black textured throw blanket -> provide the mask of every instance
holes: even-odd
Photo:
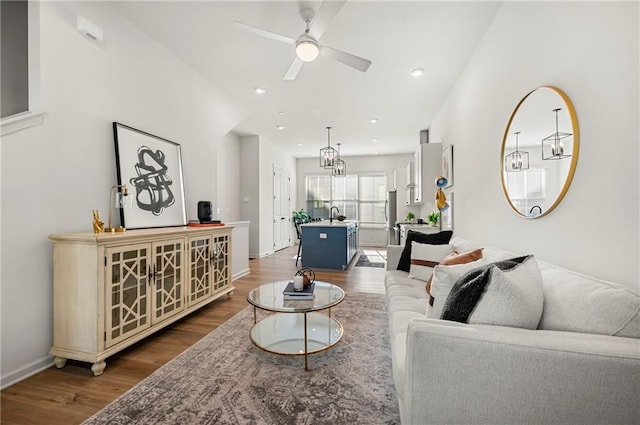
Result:
[[[511,270],[521,265],[528,259],[534,256],[528,255],[497,262],[472,270],[460,278],[454,285],[445,303],[442,315],[442,319],[464,323],[468,323],[469,318],[481,299],[491,281],[493,272],[497,268],[503,271]]]

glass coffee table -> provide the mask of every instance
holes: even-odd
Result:
[[[255,346],[267,352],[284,355],[304,356],[305,362],[305,370],[308,370],[308,355],[326,350],[336,344],[343,337],[343,327],[339,321],[331,317],[331,308],[343,301],[346,293],[339,287],[330,283],[315,281],[314,300],[284,300],[283,292],[289,281],[278,281],[265,284],[251,290],[247,296],[247,300],[254,308],[254,323],[250,332],[250,339]],[[257,309],[274,313],[259,321],[257,319]],[[328,314],[318,313],[326,309]]]

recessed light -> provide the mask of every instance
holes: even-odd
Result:
[[[373,155],[377,155],[380,153],[377,151],[372,152],[375,154]]]
[[[298,142],[297,145],[299,147],[303,146],[303,143],[302,142]]]
[[[279,125],[277,127],[278,130],[284,130],[285,128],[285,126]]]
[[[266,90],[265,89],[260,87],[255,87],[257,88],[254,88],[255,93],[258,94],[265,94],[266,92]]]
[[[416,68],[410,72],[410,75],[414,77],[419,77],[423,75],[424,73],[424,69],[420,68]]]
[[[285,111],[283,110],[281,110],[277,112],[279,113],[277,114],[281,115],[285,114]]]
[[[370,121],[370,123],[374,124],[378,122],[378,119],[376,118],[372,118]]]
[[[371,140],[375,143],[377,143],[379,140],[380,139],[374,138]]]

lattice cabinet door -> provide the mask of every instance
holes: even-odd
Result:
[[[105,346],[109,347],[138,333],[150,327],[149,305],[150,301],[149,284],[151,269],[151,244],[137,244],[120,247],[106,248],[105,275],[106,282],[105,307]]]
[[[212,293],[212,266],[211,262],[212,248],[212,240],[211,236],[194,236],[189,239],[189,248],[188,252],[189,258],[189,273],[187,301],[188,306],[194,305],[208,298]]]
[[[229,262],[229,234],[213,236],[213,252],[211,258],[213,265],[213,293],[216,293],[224,289],[230,285]]]
[[[184,238],[158,242],[152,244],[153,256],[153,267],[152,274],[153,278],[152,287],[153,294],[152,299],[152,324],[158,323],[165,319],[174,315],[185,309],[185,294],[184,271],[183,254],[184,256]]]

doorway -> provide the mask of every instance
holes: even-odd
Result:
[[[291,222],[290,201],[290,176],[289,171],[274,164],[273,180],[274,188],[274,198],[273,211],[274,223],[273,240],[274,252],[290,246]]]

